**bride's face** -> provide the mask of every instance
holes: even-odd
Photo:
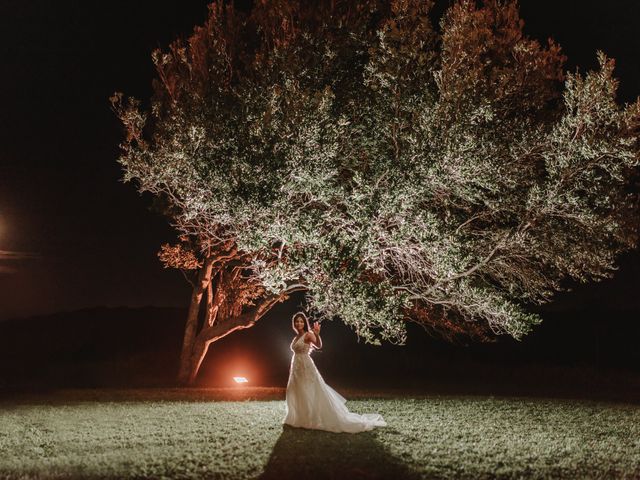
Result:
[[[304,319],[303,321],[302,317],[299,316],[294,319],[294,329],[295,327],[296,331],[301,332],[304,330]]]

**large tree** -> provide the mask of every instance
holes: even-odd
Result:
[[[549,301],[567,279],[591,281],[611,276],[618,253],[636,246],[638,235],[638,195],[629,188],[637,172],[639,103],[621,106],[616,103],[612,61],[599,52],[600,70],[585,74],[563,74],[564,55],[553,41],[544,46],[525,36],[515,2],[491,0],[480,6],[470,1],[455,2],[436,29],[429,18],[432,1],[408,0],[310,3],[292,0],[262,0],[246,15],[219,1],[211,4],[209,19],[186,41],[176,40],[166,52],[153,52],[158,73],[150,113],[141,110],[138,101],[115,94],[113,104],[128,131],[120,160],[127,180],[137,180],[140,191],[151,191],[163,200],[168,217],[181,235],[181,244],[164,246],[160,254],[165,264],[192,273],[193,294],[183,342],[181,380],[193,380],[210,343],[235,330],[251,326],[273,305],[301,288],[318,316],[339,317],[368,342],[405,341],[404,321],[412,320],[451,340],[461,335],[487,340],[503,332],[520,339],[541,319],[527,311],[527,305]],[[201,303],[206,304],[204,319],[197,323]]]
[[[296,291],[307,289],[299,274],[288,269],[285,252],[291,248],[280,239],[265,235],[284,212],[286,198],[281,192],[292,193],[291,186],[296,183],[295,163],[304,162],[311,154],[319,158],[335,157],[337,150],[327,139],[339,137],[341,126],[332,126],[331,89],[308,90],[299,85],[300,74],[314,62],[314,54],[322,39],[303,36],[292,22],[282,21],[283,17],[306,15],[305,23],[313,23],[311,16],[320,18],[317,12],[303,10],[286,2],[257,5],[250,17],[219,0],[210,5],[208,21],[186,40],[178,39],[170,45],[168,52],[154,51],[152,56],[158,72],[150,112],[143,111],[138,100],[117,93],[110,99],[127,132],[120,161],[125,170],[124,181],[137,180],[140,192],[146,191],[158,196],[166,214],[180,234],[180,244],[163,246],[159,256],[166,266],[180,269],[193,287],[181,354],[179,380],[184,383],[193,381],[210,344],[235,330],[250,327],[274,305]]]

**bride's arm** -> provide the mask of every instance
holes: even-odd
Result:
[[[317,348],[320,349],[322,348],[322,340],[319,334],[319,332],[318,332],[314,334],[314,339],[315,339],[314,343]]]
[[[322,347],[322,340],[320,336],[320,326],[317,322],[316,324],[315,322],[313,330],[308,332],[305,341],[308,339],[310,341],[306,343],[312,343],[317,349],[321,349]]]
[[[322,341],[319,335],[320,334],[314,334],[316,333],[309,331],[311,332],[307,332],[306,336],[304,341],[309,344],[312,344],[315,348],[319,349],[322,348]]]

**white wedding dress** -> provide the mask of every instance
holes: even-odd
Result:
[[[324,430],[334,432],[344,432],[353,433],[371,430],[375,427],[387,425],[380,414],[365,414],[361,415],[350,412],[345,405],[346,399],[326,384],[310,356],[311,345],[304,342],[304,335],[293,341],[291,347],[293,353],[286,392],[286,415],[282,423],[297,427]]]

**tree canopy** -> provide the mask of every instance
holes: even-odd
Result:
[[[515,1],[488,0],[480,5],[468,0],[454,2],[436,26],[430,18],[432,0],[349,1],[259,0],[249,12],[241,12],[220,0],[211,4],[206,24],[152,56],[158,71],[150,111],[142,109],[139,101],[116,94],[111,100],[127,132],[119,161],[124,169],[124,179],[164,199],[171,222],[196,253],[215,248],[241,259],[244,280],[258,289],[246,302],[303,287],[317,317],[339,317],[367,342],[405,341],[405,321],[414,321],[449,339],[461,334],[485,340],[503,332],[519,339],[542,320],[527,307],[549,301],[568,279],[585,282],[611,277],[618,254],[636,246],[638,238],[638,192],[631,187],[638,174],[640,102],[618,105],[613,60],[598,52],[599,70],[564,74],[561,48],[550,39],[545,46],[525,35]]]

